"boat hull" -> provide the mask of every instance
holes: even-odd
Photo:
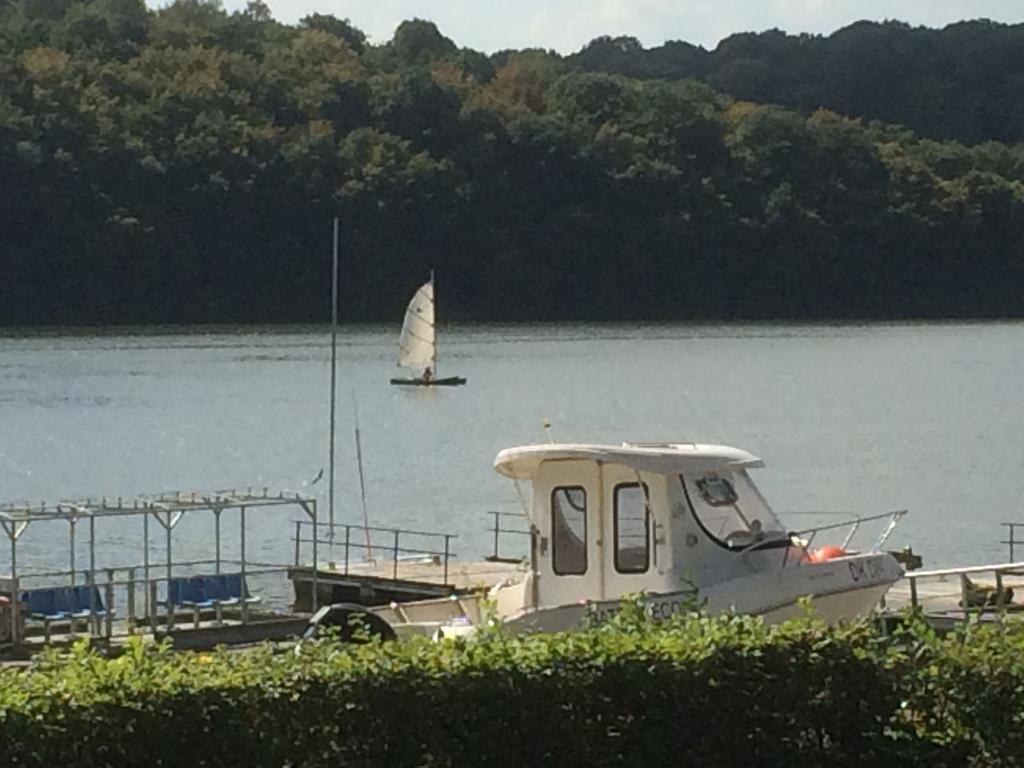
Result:
[[[868,617],[874,612],[885,594],[903,572],[888,554],[876,554],[830,564],[797,566],[765,579],[762,573],[756,585],[747,577],[706,589],[699,601],[710,614],[720,614],[728,611],[758,616],[771,625],[809,615],[831,624]],[[403,604],[401,614],[391,607],[371,609],[392,624],[400,637],[415,634],[442,636],[472,634],[482,615],[479,594],[463,595],[456,603],[450,597]],[[619,598],[530,609],[506,616],[502,623],[510,630],[520,632],[559,632],[574,631],[593,623],[605,621],[621,610],[622,604]],[[644,595],[646,613],[655,621],[667,619],[675,614],[691,610],[698,602],[696,592],[688,590]],[[875,570],[870,574],[865,564],[875,562]],[[765,600],[770,592],[776,599]]]
[[[857,588],[831,594],[806,595],[749,615],[760,616],[766,623],[775,624],[809,615],[830,624],[850,621],[869,616],[879,603],[891,584]],[[560,632],[577,630],[592,620],[601,621],[611,617],[622,607],[617,600],[578,606],[560,606],[528,612],[506,623],[509,628],[521,631]],[[677,613],[689,610],[695,604],[693,592],[679,592],[647,596],[645,600],[647,611],[656,620],[666,619]],[[710,609],[712,614],[724,612],[728,608]],[[805,608],[803,597],[810,601]]]
[[[448,386],[461,386],[466,384],[467,379],[463,377],[456,377],[439,378],[427,380],[419,378],[408,379],[398,378],[392,378],[390,381],[391,385],[402,386],[425,387]]]
[[[902,568],[888,553],[874,553],[844,558],[818,564],[805,563],[708,586],[697,595],[692,589],[647,595],[643,598],[648,614],[655,620],[665,619],[676,613],[690,610],[698,601],[711,615],[727,612],[760,616],[768,623],[779,623],[808,614],[831,624],[865,618],[874,611],[889,588],[903,576]],[[511,618],[508,626],[529,631],[558,632],[577,629],[589,620],[603,620],[615,614],[622,607],[619,599],[611,599],[583,604],[555,606],[527,612]]]

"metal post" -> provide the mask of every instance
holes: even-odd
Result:
[[[90,514],[89,518],[90,540],[89,567],[89,607],[90,615],[89,619],[90,633],[95,636],[99,635],[99,631],[98,618],[96,612],[96,592],[95,557],[95,516]]]
[[[148,615],[151,632],[155,635],[157,628],[157,619],[155,607],[157,604],[157,582],[147,580],[146,590],[147,594],[147,603],[155,608],[149,611]]]
[[[444,540],[444,569],[443,582],[446,587],[448,583],[448,571],[450,547],[450,535],[445,533]]]
[[[294,566],[297,567],[300,565],[300,549],[301,531],[302,521],[297,519],[295,527],[295,543]]]
[[[319,605],[318,600],[318,570],[319,566],[318,557],[317,529],[318,519],[318,506],[316,500],[311,500],[313,521],[312,527],[313,533],[312,539],[313,557],[312,586],[312,594],[311,607],[314,614],[318,609]]]
[[[108,571],[108,579],[106,587],[105,637],[108,643],[112,637],[112,626],[114,595],[113,573]]]
[[[144,581],[146,585],[146,590],[144,596],[144,606],[147,617],[155,611],[155,601],[151,603],[149,586],[150,580],[149,545],[149,519],[150,515],[147,511],[143,516],[144,549],[143,553],[144,567]]]
[[[135,634],[136,624],[135,604],[136,578],[136,568],[132,567],[128,569],[128,582],[126,598],[127,624],[128,634]]]
[[[246,583],[246,541],[245,537],[246,515],[246,506],[240,506],[240,555],[241,565],[240,570],[241,576],[240,580],[241,584],[241,619],[243,624],[247,623],[248,619],[248,607]]]
[[[222,508],[214,508],[215,520],[215,546],[216,558],[215,573],[220,574],[221,570],[221,546],[220,517]]]
[[[963,608],[964,622],[967,623],[969,619],[969,613],[968,609],[969,605],[968,600],[968,577],[966,573],[960,573],[961,595],[961,604]]]
[[[333,539],[333,534],[335,518],[334,511],[335,485],[335,439],[336,417],[336,373],[337,351],[338,297],[338,256],[339,220],[336,216],[333,221],[332,297],[331,367],[330,386],[330,409],[329,428],[330,432],[329,451],[329,514],[330,534]]]
[[[394,532],[393,574],[393,578],[397,579],[398,570],[399,540],[400,532],[397,528]]]
[[[499,553],[499,546],[500,512],[492,512],[495,518],[494,537],[494,548],[493,555],[495,559],[498,559]]]
[[[20,597],[19,580],[16,576],[12,576],[11,581],[11,587],[12,591],[11,598],[11,636],[12,648],[17,649],[20,645],[21,640],[20,625]]]
[[[69,528],[70,548],[69,552],[70,558],[70,571],[71,585],[75,587],[76,579],[76,519],[73,515],[69,520]]]
[[[1010,522],[1009,527],[1009,540],[1010,556],[1009,558],[1010,562],[1016,562],[1015,557],[1015,531],[1016,525]]]
[[[1003,591],[1003,575],[1002,571],[998,570],[995,572],[996,588],[997,616],[1000,623],[1001,623],[1006,611],[1006,602]]]
[[[917,579],[911,576],[909,579],[910,583],[911,607],[913,609],[918,609],[918,598]]]
[[[16,522],[12,522],[9,530],[5,523],[4,527],[10,537],[11,549],[11,615],[12,627],[11,631],[12,645],[16,650],[19,646],[21,641],[20,624],[20,617],[21,599],[17,569],[16,550],[18,526]]]
[[[348,575],[349,571],[350,555],[350,548],[351,526],[346,523],[345,530],[345,538],[344,571],[345,575]]]
[[[173,577],[172,554],[172,515],[169,510],[166,514],[166,560],[165,572],[167,583],[167,620],[166,624],[167,630],[173,630],[175,622],[175,608],[171,599],[171,594],[170,585]]]

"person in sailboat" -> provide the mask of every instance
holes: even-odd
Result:
[[[422,378],[424,382],[429,382],[433,380],[433,374],[431,366],[427,366],[424,370],[423,376]]]

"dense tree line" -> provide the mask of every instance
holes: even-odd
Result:
[[[642,78],[698,79],[735,98],[782,105],[809,113],[824,107],[840,113],[904,125],[924,136],[973,144],[989,141],[1024,142],[1024,24],[1010,25],[981,20],[957,23],[940,30],[908,25],[899,21],[858,22],[828,36],[787,34],[779,30],[731,35],[711,51],[675,40],[647,50],[634,38],[605,36],[595,40],[568,60],[585,69]]]
[[[989,142],[973,146],[920,138],[908,130],[819,109],[806,113],[729,97],[696,80],[603,73],[576,58],[535,50],[483,54],[459,47],[426,21],[405,21],[386,44],[373,45],[347,21],[316,14],[293,26],[276,23],[262,1],[232,15],[203,0],[180,0],[154,13],[139,0],[0,0],[0,324],[310,321],[328,316],[331,217],[343,217],[343,313],[347,319],[396,321],[413,288],[432,267],[438,272],[448,319],[539,319],[961,317],[1022,314],[1019,293],[1024,267],[1024,148]]]

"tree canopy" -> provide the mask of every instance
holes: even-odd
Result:
[[[506,51],[490,56],[459,46],[427,20],[405,21],[391,40],[375,46],[347,20],[314,13],[293,26],[278,23],[260,0],[233,14],[206,0],[179,0],[155,12],[138,0],[8,0],[0,9],[0,325],[316,321],[328,316],[330,219],[342,217],[344,272],[341,307],[347,320],[396,320],[413,288],[433,267],[443,281],[446,319],[625,319],[970,317],[1021,314],[1017,288],[1024,276],[1024,147],[988,140],[968,145],[875,120],[871,98],[909,99],[937,115],[957,115],[957,95],[940,75],[934,91],[901,80],[922,55],[899,35],[1007,35],[1016,28],[974,24],[938,33],[889,24],[858,26],[821,39],[772,34],[734,36],[711,54],[680,42],[647,51],[633,38],[601,39],[569,58],[541,50]],[[985,95],[992,79],[1010,83],[1019,64],[1008,43],[971,64],[978,89],[964,102],[989,115],[1000,108]],[[864,109],[822,109],[811,89],[819,47],[833,57],[815,87]],[[865,81],[833,92],[821,84],[863,59]],[[971,107],[955,126],[981,125]]]
[[[738,99],[781,104],[808,114],[821,107],[848,115],[905,125],[923,136],[975,144],[987,141],[1022,142],[1024,133],[1024,24],[1008,25],[983,19],[957,23],[942,29],[916,27],[897,21],[855,23],[828,36],[801,34],[792,36],[776,29],[760,33],[738,33],[723,40],[712,52],[676,40],[648,50],[631,37],[600,37],[568,59],[584,69],[647,79],[699,79]]]

